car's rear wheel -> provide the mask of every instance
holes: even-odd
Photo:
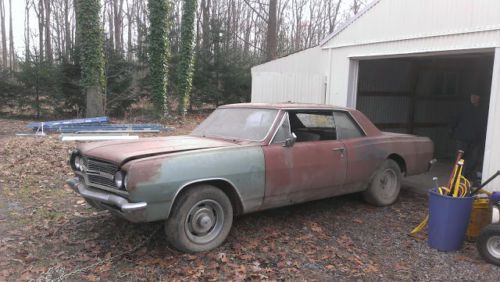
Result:
[[[400,191],[401,183],[401,171],[397,163],[391,159],[387,159],[376,172],[369,185],[367,190],[363,192],[364,199],[369,203],[378,206],[385,206],[393,204],[397,199],[399,195]]]
[[[232,225],[233,215],[233,209],[230,200],[224,192],[214,186],[208,185],[198,185],[190,188],[185,192],[181,194],[174,204],[170,216],[165,223],[165,231],[170,244],[179,251],[188,252],[201,252],[210,250],[215,248],[222,244],[228,235]]]

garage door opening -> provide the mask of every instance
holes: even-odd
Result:
[[[454,116],[458,114],[469,102],[471,93],[481,95],[481,109],[487,119],[494,57],[493,51],[486,53],[472,53],[456,55],[444,55],[366,60],[359,61],[359,71],[356,102],[357,109],[363,112],[383,131],[402,133],[407,133],[430,137],[435,143],[435,155],[442,163],[452,160],[455,154],[455,141],[449,132],[449,125]]]

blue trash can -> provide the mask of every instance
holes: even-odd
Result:
[[[469,223],[473,202],[473,197],[466,197],[460,198],[441,195],[433,189],[429,193],[429,212],[428,235],[428,243],[430,247],[442,251],[455,251],[460,249],[465,238],[466,231]]]

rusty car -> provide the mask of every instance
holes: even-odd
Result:
[[[382,132],[362,113],[354,109],[326,105],[289,103],[275,104],[244,103],[220,106],[188,135],[144,138],[137,140],[82,143],[71,153],[70,164],[76,175],[66,182],[93,207],[107,210],[132,222],[165,221],[165,234],[170,245],[183,252],[199,252],[214,249],[224,242],[230,231],[235,216],[268,209],[350,193],[361,192],[367,202],[379,206],[391,205],[397,200],[403,176],[419,174],[426,171],[433,156],[433,143],[428,137]]]

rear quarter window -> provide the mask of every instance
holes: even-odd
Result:
[[[358,125],[350,115],[349,113],[345,112],[334,112],[333,114],[335,122],[337,134],[340,139],[349,139],[361,137],[365,136],[363,132]]]

